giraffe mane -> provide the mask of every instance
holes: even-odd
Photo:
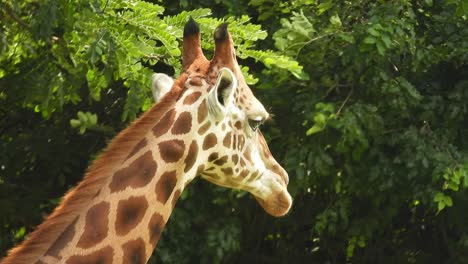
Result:
[[[98,192],[111,174],[113,170],[116,166],[121,164],[128,154],[133,148],[169,109],[171,109],[180,98],[186,90],[184,84],[187,78],[187,74],[182,74],[175,82],[171,90],[157,103],[150,109],[114,138],[88,169],[83,180],[75,187],[68,192],[63,198],[61,202],[47,218],[44,222],[37,227],[22,243],[9,251],[7,256],[0,263],[3,264],[28,264],[33,263],[48,250],[51,245],[79,214],[89,202]]]

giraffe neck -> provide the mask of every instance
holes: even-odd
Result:
[[[10,251],[7,257],[2,260],[1,264],[52,263],[144,263],[150,256],[179,196],[188,182],[195,177],[202,168],[201,161],[207,158],[198,151],[201,121],[210,122],[206,119],[207,111],[201,91],[186,90],[181,88],[186,79],[183,74],[175,83],[170,93],[115,138],[89,169],[83,181],[66,195],[61,203],[46,220],[21,244]],[[123,261],[128,257],[132,261]]]
[[[146,263],[157,244],[160,236],[184,187],[204,168],[197,161],[198,143],[195,139],[198,125],[192,125],[193,116],[189,111],[190,105],[183,105],[184,99],[194,93],[189,92],[180,100],[182,105],[177,105],[168,111],[155,126],[146,133],[128,154],[122,163],[114,168],[112,174],[98,191],[81,213],[74,219],[70,223],[63,232],[39,260],[45,263],[114,263]]]
[[[146,263],[153,251],[179,197],[188,181],[194,177],[196,173],[186,174],[178,162],[172,164],[158,165],[160,159],[153,160],[151,157],[156,150],[144,147],[124,162],[109,181],[89,203],[88,207],[80,214],[71,223],[40,259],[44,263]]]

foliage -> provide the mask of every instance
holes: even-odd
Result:
[[[154,71],[177,74],[180,69],[180,43],[183,25],[190,15],[201,24],[204,51],[213,52],[212,31],[222,21],[229,22],[239,57],[250,84],[255,84],[255,92],[275,115],[275,121],[262,127],[274,154],[290,175],[290,190],[294,197],[294,207],[288,216],[277,220],[267,216],[251,197],[243,192],[228,190],[197,180],[183,193],[151,262],[174,263],[287,263],[467,263],[468,232],[465,209],[468,204],[468,128],[468,53],[467,2],[462,0],[440,1],[330,1],[303,0],[295,1],[249,0],[229,1],[203,0],[196,3],[185,1],[134,1],[28,0],[0,2],[0,111],[2,116],[0,126],[0,247],[1,253],[21,240],[58,202],[63,193],[80,179],[85,168],[111,137],[152,104],[149,78]]]

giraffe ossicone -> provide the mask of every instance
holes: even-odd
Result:
[[[215,51],[212,60],[206,60],[201,48],[199,27],[191,17],[184,28],[183,43],[183,67],[181,75],[175,80],[164,74],[154,74],[152,89],[156,104],[116,137],[88,170],[83,180],[63,198],[61,203],[46,220],[20,245],[9,252],[8,256],[3,259],[2,264],[43,263],[146,263],[155,248],[166,223],[182,191],[197,175],[220,186],[245,190],[252,194],[266,212],[274,216],[286,215],[293,203],[287,189],[288,175],[273,157],[258,126],[270,116],[249,88],[237,62],[233,43],[226,24],[222,24],[214,31]]]

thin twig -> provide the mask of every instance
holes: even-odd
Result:
[[[5,11],[4,13],[7,15],[23,27],[29,30],[30,30],[30,26],[15,14],[15,13],[10,7],[5,4],[0,5],[2,6]]]
[[[287,47],[285,50],[287,50],[291,49],[291,48],[299,45],[303,45],[300,49],[300,50],[305,46],[315,41],[328,36],[333,34],[335,33],[330,33],[326,34],[323,35],[319,36],[318,36],[309,40],[305,42],[303,42],[295,43]]]
[[[351,96],[353,92],[354,88],[352,88],[345,99],[336,113],[336,116],[339,116],[343,108]]]

